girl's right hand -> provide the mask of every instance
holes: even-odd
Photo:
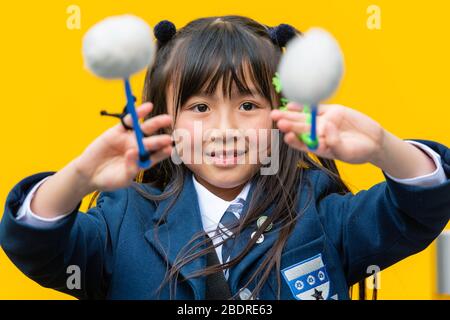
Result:
[[[131,185],[133,180],[141,169],[137,163],[139,154],[135,135],[135,131],[127,131],[120,123],[106,131],[93,141],[75,161],[75,165],[78,172],[89,185],[89,190],[110,191]],[[172,120],[169,115],[164,114],[150,118],[141,124],[142,132],[149,137],[144,137],[143,142],[146,149],[152,153],[151,158],[152,166],[170,156],[172,151],[172,140],[170,135],[166,134],[156,135],[152,135],[160,129],[171,126]],[[150,103],[145,103],[136,110],[139,120],[151,112],[153,105]],[[124,119],[125,123],[129,126],[133,126],[131,116],[129,113]]]

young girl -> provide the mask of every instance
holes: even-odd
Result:
[[[145,83],[144,103],[138,110],[146,146],[152,153],[153,167],[140,172],[136,164],[138,153],[133,132],[118,124],[101,135],[79,156],[58,172],[43,172],[26,178],[16,185],[8,195],[0,231],[1,245],[12,261],[28,276],[44,286],[65,292],[79,298],[116,299],[348,299],[350,286],[370,275],[426,248],[447,224],[450,214],[450,152],[445,146],[431,141],[402,141],[365,115],[340,105],[320,105],[318,120],[319,147],[314,157],[296,136],[309,130],[300,105],[288,104],[288,111],[277,110],[280,100],[271,83],[286,42],[301,33],[285,25],[273,29],[240,15],[197,19],[176,32],[172,23],[165,21],[155,27],[158,49],[155,63],[148,72]],[[354,163],[371,163],[382,170],[387,180],[353,196],[340,178],[333,159]],[[96,190],[100,192],[96,205],[85,214],[78,211],[82,198]],[[252,130],[264,134],[250,136],[245,133]],[[270,166],[276,169],[268,174],[262,172]],[[124,123],[132,125],[128,115]]]

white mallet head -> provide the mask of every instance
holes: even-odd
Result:
[[[153,41],[152,29],[145,21],[137,17],[130,15],[123,15],[121,16],[109,17],[93,26],[85,35],[83,41],[83,56],[86,67],[96,75],[103,78],[112,79],[120,78],[125,79],[147,67],[153,63],[155,52],[155,45]]]
[[[315,105],[331,96],[339,85],[343,72],[343,56],[340,48],[333,36],[323,29],[313,28],[303,35],[291,40],[287,45],[286,50],[279,64],[278,71],[284,96],[291,101],[312,105]]]

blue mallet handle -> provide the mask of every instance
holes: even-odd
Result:
[[[311,127],[310,132],[308,133],[303,133],[298,136],[298,137],[311,151],[316,150],[319,146],[318,140],[317,137],[317,105],[309,106],[305,104],[303,107],[303,112],[305,113],[306,117],[306,123],[310,125]]]
[[[310,132],[311,141],[313,141],[313,143],[310,147],[311,150],[313,150],[317,149],[318,145],[317,134],[316,124],[317,116],[317,109],[318,109],[317,105],[312,105],[311,110],[311,134]]]
[[[138,117],[135,108],[134,96],[133,96],[129,80],[128,78],[124,80],[125,88],[127,100],[127,112],[131,115],[133,123],[133,128],[135,133],[138,146],[139,154],[138,166],[141,168],[145,169],[151,166],[150,154],[145,148],[143,141],[143,134],[140,126]]]

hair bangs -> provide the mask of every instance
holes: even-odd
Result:
[[[175,110],[177,110],[192,96],[199,94],[215,95],[218,85],[221,85],[223,96],[230,98],[236,88],[239,94],[251,95],[257,93],[274,104],[277,96],[273,88],[271,81],[276,71],[276,67],[280,58],[280,54],[269,41],[262,41],[247,30],[235,28],[230,23],[213,23],[208,27],[194,34],[189,38],[183,40],[175,54],[170,72],[172,80],[168,82],[173,86]]]

